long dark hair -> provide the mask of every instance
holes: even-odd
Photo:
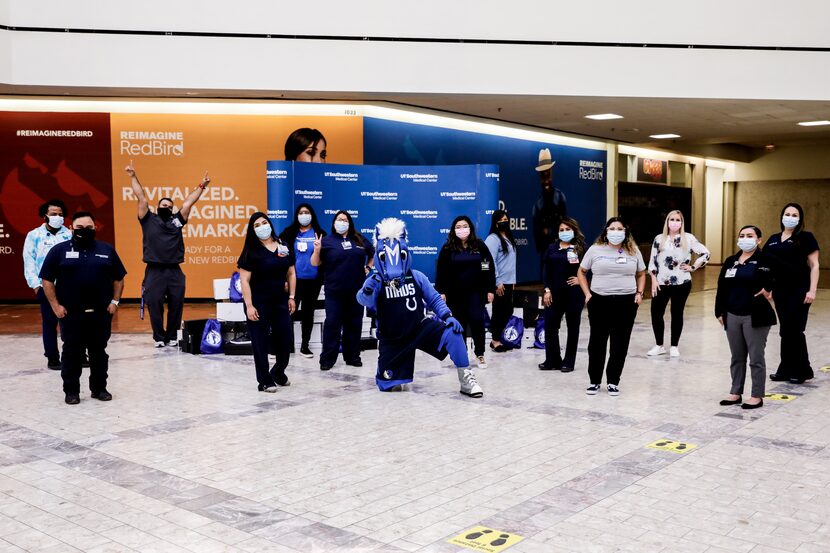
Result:
[[[301,128],[292,132],[286,140],[284,148],[285,159],[288,161],[295,161],[299,155],[303,153],[309,146],[317,146],[320,141],[327,142],[320,130],[308,128]],[[324,154],[321,158],[326,159]]]
[[[447,241],[443,247],[456,252],[464,251],[464,246],[460,238],[457,237],[455,233],[455,227],[458,222],[463,221],[467,222],[470,228],[470,234],[467,240],[467,248],[471,251],[477,251],[479,246],[479,240],[475,232],[475,226],[469,217],[465,215],[460,215],[454,219],[449,229]]]
[[[345,214],[347,218],[349,226],[345,236],[357,243],[361,247],[366,246],[362,235],[356,231],[352,217],[346,210],[339,210],[334,216],[332,221],[331,232],[332,236],[340,236],[335,229],[334,224],[340,214]]]
[[[279,237],[292,247],[300,231],[301,226],[298,221],[299,212],[302,208],[306,208],[309,210],[311,217],[311,226],[315,233],[324,236],[327,234],[320,225],[315,211],[311,205],[307,203],[301,203],[296,207],[294,215],[293,222],[284,229]]]
[[[620,245],[629,255],[634,255],[638,249],[635,241],[634,240],[629,227],[620,216],[616,216],[608,219],[600,235],[596,240],[595,244],[602,245],[610,245],[607,238],[608,227],[614,222],[618,222],[623,225],[625,232],[625,237]]]
[[[565,224],[573,230],[574,234],[574,238],[571,242],[578,256],[582,257],[586,249],[585,238],[576,220],[566,216],[561,218],[559,225]],[[558,231],[558,225],[557,227],[557,233]]]
[[[265,218],[271,227],[271,235],[275,240],[280,241],[274,230],[272,222],[264,212],[256,212],[251,215],[248,224],[244,244],[240,256],[238,265],[242,265],[246,264],[253,253],[263,247],[261,241],[257,236],[254,229],[254,223],[260,218]]]
[[[491,219],[490,234],[495,234],[499,239],[501,246],[501,251],[506,253],[508,250],[508,241],[513,247],[515,251],[516,248],[516,242],[508,223],[507,229],[504,231],[504,235],[502,235],[502,231],[499,230],[498,223],[502,218],[507,216],[507,212],[504,210],[495,210],[492,215]]]
[[[800,234],[804,229],[804,211],[801,205],[797,203],[792,202],[788,203],[782,208],[779,222],[782,233],[785,229],[782,221],[784,213],[788,207],[793,207],[799,212],[799,221],[797,226],[792,230],[791,239],[799,246]]]

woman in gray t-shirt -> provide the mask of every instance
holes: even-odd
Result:
[[[641,253],[637,247],[628,227],[618,216],[608,220],[602,233],[584,255],[577,275],[585,296],[590,324],[590,333],[588,350],[590,386],[586,390],[587,395],[595,395],[599,391],[604,370],[606,374],[608,394],[614,396],[619,395],[619,382],[627,354],[632,330],[638,307],[642,300],[645,283],[646,267]],[[592,279],[589,286],[587,272],[592,271]],[[610,341],[610,349],[606,367],[606,351]]]

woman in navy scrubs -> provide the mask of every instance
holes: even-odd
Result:
[[[297,306],[301,328],[301,341],[300,354],[307,358],[314,357],[309,347],[309,343],[313,325],[315,307],[322,285],[322,275],[318,267],[311,264],[311,257],[314,251],[314,246],[317,236],[326,236],[325,231],[320,226],[313,208],[307,202],[297,206],[293,223],[280,234],[280,238],[294,251],[297,284],[296,293]]]
[[[558,240],[552,243],[545,252],[542,260],[544,293],[543,297],[545,338],[545,361],[537,366],[542,370],[560,370],[564,372],[573,372],[575,365],[581,317],[585,302],[585,297],[577,277],[580,262],[586,250],[584,237],[575,219],[564,217],[558,228]],[[561,321],[564,315],[566,320],[568,336],[564,359],[561,355],[559,336]]]
[[[271,393],[276,392],[278,386],[286,386],[290,384],[285,372],[291,349],[292,325],[290,316],[295,310],[294,296],[296,285],[294,259],[288,246],[277,237],[270,221],[265,213],[257,212],[252,215],[249,221],[244,247],[237,264],[239,271],[248,329],[252,345],[259,391]],[[277,360],[269,371],[269,350],[274,350]]]
[[[779,262],[775,287],[772,292],[780,324],[780,355],[781,361],[776,372],[770,375],[772,381],[786,381],[799,385],[813,378],[814,374],[809,359],[805,334],[806,325],[810,306],[815,300],[819,276],[819,246],[814,235],[804,229],[804,210],[798,203],[788,203],[781,212],[781,232],[770,236],[762,251],[771,255]]]
[[[318,234],[313,244],[314,248],[311,258],[311,264],[316,267],[322,267],[324,274],[325,305],[326,319],[323,328],[323,346],[320,358],[320,370],[330,370],[336,362],[342,333],[342,351],[344,360],[347,365],[359,367],[363,365],[360,356],[360,343],[363,315],[363,307],[357,303],[356,295],[363,285],[365,278],[373,263],[374,249],[370,241],[355,230],[351,215],[342,209],[335,214],[330,235],[323,237]]]

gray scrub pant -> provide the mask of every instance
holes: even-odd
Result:
[[[752,397],[762,398],[765,393],[766,370],[765,359],[765,348],[770,326],[752,328],[751,316],[743,316],[726,313],[726,332],[731,354],[731,361],[730,368],[732,380],[731,394],[742,395],[744,390],[746,375],[747,355],[749,359],[749,366],[752,380],[751,393]]]

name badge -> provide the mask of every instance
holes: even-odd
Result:
[[[289,253],[288,247],[283,245],[278,245],[277,252],[278,256],[283,257],[287,256]]]
[[[727,269],[725,273],[725,278],[733,278],[735,277],[737,272],[737,268],[732,267],[734,268]]]
[[[306,252],[308,249],[308,245],[307,243],[303,241],[299,241],[297,244],[297,250],[300,252]]]
[[[484,271],[489,271],[490,269],[490,264],[488,261],[485,261],[481,262],[481,270]]]
[[[79,252],[77,251],[67,251],[66,254],[66,258],[69,259],[75,259],[79,258]]]
[[[342,246],[344,250],[348,250],[352,248],[352,246],[351,242],[347,241],[343,241],[342,244]]]
[[[621,256],[617,258],[616,259],[615,263],[618,264],[626,264],[627,262],[627,261],[626,257]]]
[[[578,255],[576,253],[573,249],[569,249],[567,252],[567,259],[570,264],[575,264],[579,263]]]

